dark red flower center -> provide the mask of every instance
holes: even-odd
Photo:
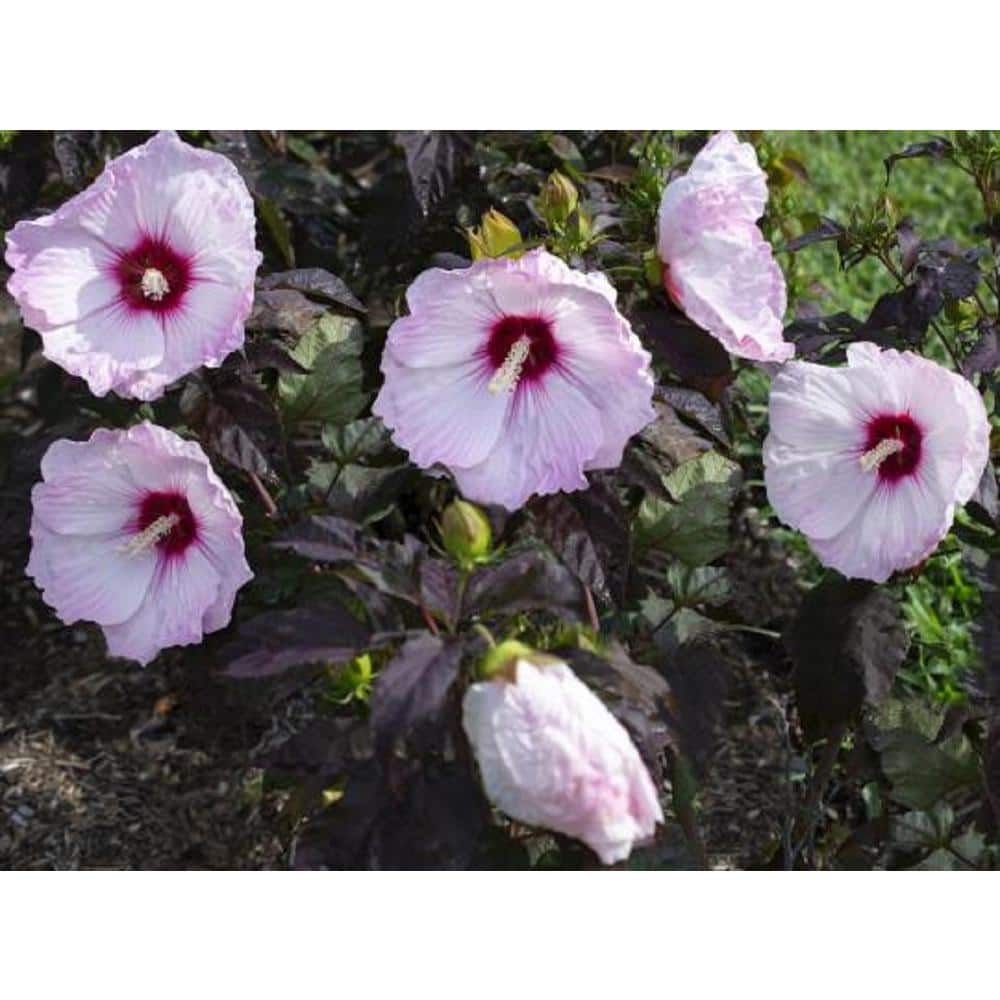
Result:
[[[150,492],[142,500],[137,521],[137,529],[141,532],[151,528],[156,523],[164,530],[162,536],[155,541],[157,548],[168,556],[174,556],[182,554],[198,536],[198,524],[186,498],[180,492]]]
[[[908,413],[879,415],[869,420],[866,431],[865,454],[872,454],[875,448],[887,452],[893,445],[886,446],[884,442],[899,442],[892,451],[878,458],[877,471],[881,480],[894,482],[913,473],[921,460],[923,431]]]
[[[490,330],[485,352],[489,362],[495,372],[503,372],[513,374],[513,388],[522,383],[535,381],[549,368],[559,360],[559,350],[550,321],[540,316],[525,316],[507,315],[495,321]]]
[[[120,255],[116,264],[116,275],[120,283],[122,298],[130,308],[146,310],[160,313],[169,312],[178,306],[191,284],[191,264],[187,257],[175,251],[162,239],[145,236],[135,248]]]

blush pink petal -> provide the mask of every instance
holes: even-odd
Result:
[[[517,509],[533,495],[587,488],[585,470],[617,466],[628,438],[654,419],[649,356],[614,305],[616,293],[604,275],[579,273],[549,253],[537,249],[517,259],[482,260],[463,270],[430,269],[417,278],[406,293],[410,314],[394,322],[381,360],[384,383],[373,408],[415,463],[430,470],[439,465],[452,472],[460,489],[472,499]],[[498,391],[495,385],[507,345],[498,356],[491,354],[491,337],[509,321],[534,323],[547,329],[553,355],[530,375],[515,374],[513,383]]]
[[[453,468],[452,472],[463,495],[479,503],[498,503],[511,511],[522,507],[531,496],[586,489],[588,484],[583,472],[598,453],[604,440],[600,412],[574,384],[566,379],[556,377],[544,384],[526,387],[507,412],[503,433],[486,459],[477,465]]]
[[[463,702],[463,726],[475,754],[487,797],[510,818],[578,838],[592,848],[606,865],[628,858],[634,844],[651,838],[663,815],[652,780],[627,732],[588,687],[562,662],[548,662],[540,666],[521,658],[514,667],[514,680],[495,679],[470,685]]]
[[[373,406],[373,412],[389,426],[396,428],[394,439],[397,445],[407,450],[415,463],[424,467],[439,463],[449,466],[474,465],[484,460],[494,449],[507,415],[508,401],[504,395],[490,393],[487,388],[488,376],[478,360],[472,358],[452,366],[414,369],[419,373],[414,377],[406,367],[396,362],[394,352],[388,347],[382,360],[382,370],[386,378],[385,387]]]
[[[129,537],[124,530],[106,533],[76,536],[52,532],[37,519],[32,526],[32,552],[27,568],[28,574],[34,578],[46,602],[57,610],[62,620],[69,625],[83,619],[105,626],[124,621],[134,615],[144,599],[156,567],[156,557],[151,551],[132,557],[119,552],[119,548]]]
[[[769,499],[780,519],[804,533],[820,561],[847,576],[885,582],[894,572],[912,567],[931,554],[952,525],[955,507],[970,498],[989,458],[989,423],[981,400],[969,382],[937,364],[909,352],[882,349],[863,342],[848,347],[848,366],[838,369],[802,362],[790,362],[776,375],[771,387],[770,432],[764,446],[765,480]],[[860,458],[871,448],[870,429],[879,419],[903,417],[919,431],[919,452],[911,469],[884,479],[877,469],[863,469]]]
[[[174,646],[196,644],[203,639],[205,611],[216,602],[220,584],[220,575],[195,544],[179,557],[157,563],[146,597],[133,616],[123,623],[103,628],[109,654],[132,659],[144,664],[154,659],[161,649]]]
[[[19,222],[7,235],[6,261],[14,271],[7,285],[26,323],[41,334],[45,356],[86,381],[96,396],[112,392],[146,400],[159,398],[166,386],[201,365],[217,367],[227,355],[243,345],[243,324],[252,305],[254,276],[261,257],[254,247],[255,227],[252,199],[235,167],[223,156],[189,146],[169,131],[111,161],[91,186],[42,219]],[[126,292],[123,264],[138,247],[153,242],[182,263],[184,277],[174,278],[176,297],[161,309],[136,291]]]
[[[204,634],[228,624],[237,590],[253,577],[245,558],[240,513],[199,446],[155,425],[143,423],[124,431],[97,430],[87,442],[57,441],[42,460],[42,481],[33,488],[32,549],[28,570],[62,621],[89,620],[103,626],[110,652],[148,663],[165,646],[198,642]],[[166,496],[187,506],[194,528],[173,547],[157,542],[129,551],[150,521],[141,521],[144,503]]]
[[[767,198],[766,180],[750,143],[740,143],[732,132],[722,132],[715,135],[697,155],[686,175],[670,182],[664,192],[658,219],[658,253],[666,268],[665,282],[670,295],[691,319],[721,341],[730,353],[756,361],[783,362],[794,355],[794,346],[783,339],[783,317],[786,307],[786,283],[771,249],[756,224],[763,213]]]

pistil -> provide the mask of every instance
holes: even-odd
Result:
[[[173,528],[180,522],[180,516],[176,512],[158,517],[153,521],[141,532],[119,547],[118,551],[130,556],[145,552],[168,535]]]
[[[170,287],[164,275],[159,269],[151,267],[145,270],[142,276],[140,285],[143,296],[151,301],[159,302],[169,293]]]
[[[864,472],[877,471],[883,462],[891,456],[904,450],[906,445],[900,438],[890,437],[882,440],[874,447],[860,456],[859,463]]]
[[[494,394],[498,394],[502,392],[513,392],[516,388],[521,376],[522,370],[531,350],[531,339],[526,335],[517,339],[511,346],[502,364],[497,370],[488,385],[489,391]]]

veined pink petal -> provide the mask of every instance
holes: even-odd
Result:
[[[100,177],[85,191],[42,219],[19,222],[7,236],[7,261],[14,271],[8,286],[26,322],[41,334],[45,355],[71,373],[83,377],[97,396],[111,391],[149,401],[160,396],[167,385],[203,364],[214,366],[244,342],[243,324],[252,306],[254,275],[261,257],[254,247],[255,227],[252,200],[234,165],[220,155],[188,146],[170,131],[161,134],[110,162]]]
[[[770,432],[764,447],[765,478],[770,502],[781,519],[804,533],[821,561],[848,576],[884,582],[893,572],[911,567],[929,555],[951,527],[956,504],[966,501],[976,486],[988,459],[989,424],[981,399],[965,378],[913,353],[879,349],[876,345],[861,343],[848,348],[848,366],[839,369],[793,361],[776,375],[771,389]]]
[[[103,626],[112,653],[147,662],[166,646],[200,641],[204,633],[227,625],[237,590],[252,577],[245,558],[239,510],[198,445],[152,424],[140,423],[125,431],[97,430],[88,442],[56,441],[42,459],[42,481],[33,489],[32,550],[28,570],[63,621],[92,620]]]
[[[730,131],[715,135],[697,155],[686,175],[670,182],[664,192],[658,219],[658,253],[665,266],[665,282],[669,294],[691,319],[721,341],[731,354],[759,361],[782,362],[794,355],[794,345],[784,341],[782,320],[786,307],[786,282],[770,248],[756,224],[767,202],[766,180],[750,143],[740,143]]]
[[[129,537],[124,530],[98,535],[90,534],[77,536],[55,533],[35,518],[32,525],[32,552],[27,568],[27,573],[35,579],[47,603],[51,605],[66,624],[87,620],[106,626],[127,620],[142,603],[156,567],[156,556],[152,551],[129,556],[120,550]]]
[[[458,272],[432,269],[418,277],[406,294],[411,312],[391,327],[381,365],[385,380],[373,409],[393,432],[393,438],[422,467],[446,466],[470,498],[515,509],[533,495],[587,487],[584,470],[618,465],[627,439],[654,418],[649,357],[614,304],[615,292],[604,275],[579,273],[541,249],[515,259],[482,260]]]
[[[451,468],[459,488],[467,498],[483,503],[498,503],[511,511],[523,506],[533,494],[542,495],[588,488],[583,471],[597,455],[605,439],[600,412],[570,380],[558,375],[542,383],[529,386],[512,401],[502,431],[489,455],[480,464]]]
[[[534,663],[524,657],[515,663],[513,680],[495,679],[470,685],[463,702],[463,726],[474,751],[487,795],[498,808],[517,821],[557,831],[584,841],[607,865],[626,858],[636,842],[650,839],[663,816],[654,785],[626,731],[588,687],[562,662]]]
[[[95,312],[82,316],[74,322],[48,331],[43,340],[44,355],[72,374],[85,378],[93,395],[104,396],[108,391],[127,385],[136,372],[157,366],[164,356],[164,337],[160,320],[153,313],[133,313],[117,302]]]
[[[438,463],[455,466],[475,465],[491,453],[501,432],[511,402],[506,395],[490,393],[487,388],[489,376],[478,359],[467,359],[464,363],[443,367],[414,369],[417,377],[411,377],[404,367],[396,362],[393,352],[388,348],[383,355],[382,370],[387,381],[372,410],[393,428],[393,441],[408,452],[417,465],[428,466]]]
[[[196,545],[192,545],[180,556],[173,559],[159,560],[144,599],[134,614],[124,622],[104,628],[109,654],[133,659],[144,665],[153,660],[160,650],[171,646],[197,644],[203,637],[203,615],[217,600],[221,580],[217,570]]]

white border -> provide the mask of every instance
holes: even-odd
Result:
[[[0,112],[3,128],[190,128],[249,127],[368,129],[393,128],[877,128],[980,127],[996,120],[996,39],[1000,9],[981,0],[954,0],[935,6],[892,0],[688,0],[597,3],[563,0],[420,0],[314,0],[238,2],[234,0],[53,0],[19,3],[7,4],[2,19],[4,91]]]
[[[484,1000],[634,1000],[651,997],[829,1000],[989,995],[995,987],[995,930],[986,907],[989,876],[954,873],[332,873],[100,873],[0,874],[0,974],[4,996],[118,999],[300,998],[310,996]]]

